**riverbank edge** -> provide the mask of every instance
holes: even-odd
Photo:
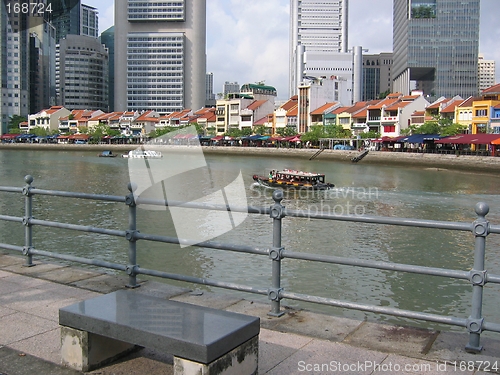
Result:
[[[491,173],[500,171],[500,157],[438,154],[378,151],[370,151],[366,157],[356,164],[377,164],[434,168],[438,170],[449,169]],[[241,155],[271,157],[309,159],[319,150],[315,149],[291,148],[249,147],[214,146],[202,146],[204,154],[233,155]],[[90,145],[44,144],[6,144],[0,144],[0,150],[32,150],[81,151],[93,151],[97,153],[104,150],[111,150],[122,154],[142,146],[133,144],[111,145],[104,144]],[[333,160],[352,163],[351,159],[359,154],[359,151],[329,150],[324,149],[314,160]],[[176,152],[185,152],[195,148],[187,146],[176,146],[148,145],[148,148],[153,148],[165,153]]]

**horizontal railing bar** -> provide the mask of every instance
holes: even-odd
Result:
[[[30,191],[31,194],[45,195],[63,197],[84,199],[88,199],[104,201],[115,202],[125,202],[127,196],[119,196],[105,195],[85,193],[48,190],[33,188]]]
[[[486,274],[486,281],[488,282],[500,284],[500,275],[498,275]]]
[[[238,284],[217,281],[205,278],[200,278],[192,276],[182,275],[164,272],[150,269],[146,269],[139,267],[136,268],[136,273],[141,274],[158,277],[170,279],[180,281],[206,285],[228,289],[247,292],[256,294],[267,295],[269,289],[265,288],[256,288]]]
[[[49,257],[64,260],[71,261],[84,264],[91,265],[113,269],[123,271],[127,271],[127,266],[115,263],[105,261],[97,259],[91,259],[80,257],[75,256],[67,254],[63,254],[31,248],[28,251],[30,255],[37,255]]]
[[[309,254],[284,250],[282,254],[286,258],[291,258],[295,259],[337,264],[376,269],[395,271],[420,274],[446,277],[469,280],[470,273],[467,271],[454,270],[405,264],[384,262],[350,258],[312,254]]]
[[[213,204],[197,202],[189,202],[170,200],[161,200],[149,198],[145,198],[138,196],[134,202],[138,205],[152,205],[170,207],[179,207],[197,209],[202,209],[216,211],[221,211],[242,212],[247,213],[266,214],[270,214],[270,208],[266,207],[248,206],[231,206],[220,204]]]
[[[125,237],[127,231],[119,230],[115,230],[95,227],[73,224],[50,221],[35,219],[31,218],[29,221],[30,224],[40,226],[57,228],[62,229],[66,229],[84,232],[103,234],[114,236]]]
[[[279,293],[283,298],[287,298],[307,302],[311,302],[338,307],[388,315],[427,321],[451,325],[466,327],[467,323],[466,319],[433,314],[399,309],[395,308],[371,305],[342,301],[323,297],[311,296],[290,292],[283,291]]]
[[[0,243],[0,248],[21,252],[23,251],[23,247],[22,246],[18,246],[9,244]]]
[[[241,252],[260,255],[269,255],[269,250],[251,246],[246,245],[242,245],[222,243],[210,241],[206,241],[192,244],[193,241],[188,239],[181,239],[177,237],[174,237],[155,235],[137,232],[133,235],[135,239],[147,240],[152,241],[186,245],[189,246],[210,248],[214,249],[227,250],[237,252]]]
[[[4,192],[8,192],[21,193],[23,192],[23,188],[17,187],[10,187],[0,186],[0,191]]]
[[[482,329],[485,330],[496,332],[500,333],[500,324],[496,323],[487,322],[483,322]]]
[[[285,216],[306,218],[313,219],[320,219],[340,221],[355,222],[363,223],[380,224],[400,226],[417,227],[433,229],[441,229],[465,231],[472,231],[472,223],[451,222],[428,220],[422,219],[400,218],[382,217],[378,216],[344,215],[338,214],[340,215],[321,213],[308,213],[302,210],[292,210],[285,208],[284,211]]]
[[[500,234],[500,225],[490,225],[489,228],[489,233]]]
[[[23,218],[22,217],[10,216],[4,215],[0,215],[0,220],[7,221],[15,222],[19,222],[21,223],[23,222]]]

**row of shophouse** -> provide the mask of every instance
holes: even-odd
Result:
[[[383,99],[364,102],[358,102],[351,106],[343,106],[338,102],[319,103],[306,91],[302,92],[276,107],[272,90],[266,98],[266,92],[259,95],[233,94],[229,97],[217,101],[216,106],[195,111],[188,109],[166,115],[161,115],[151,110],[128,112],[114,112],[108,113],[98,110],[70,110],[60,106],[54,106],[29,116],[28,121],[20,123],[20,131],[26,133],[36,127],[42,127],[49,131],[54,132],[75,134],[100,125],[105,125],[114,130],[119,130],[123,136],[147,137],[153,130],[169,127],[178,127],[195,123],[204,130],[205,135],[215,136],[229,133],[232,129],[245,130],[249,133],[263,130],[270,135],[282,133],[281,129],[287,129],[298,134],[304,133],[316,125],[339,125],[352,132],[353,136],[372,131],[388,137],[398,136],[411,125],[418,125],[441,118],[447,118],[466,127],[468,133],[500,133],[500,83],[484,90],[479,97],[462,98],[457,96],[452,98],[440,98],[431,104],[419,93],[406,96],[399,93],[392,93]]]

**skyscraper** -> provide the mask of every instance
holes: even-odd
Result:
[[[348,51],[348,0],[290,0],[290,12],[291,20],[290,24],[289,69],[290,74],[289,81],[289,91],[290,96],[297,93],[298,86],[301,82],[304,75],[337,75],[346,74],[352,75],[352,56],[345,56]]]
[[[134,0],[126,0],[122,6],[115,8],[115,111],[151,109],[162,114],[175,112],[187,108],[197,110],[205,106],[206,58],[206,0],[178,0],[174,2]]]
[[[458,95],[464,98],[478,94],[477,75],[480,12],[480,0],[393,0],[393,66],[392,73],[394,78],[393,91],[407,94],[414,88],[421,90],[432,98],[441,96],[450,97]]]

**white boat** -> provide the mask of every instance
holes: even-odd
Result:
[[[152,150],[144,150],[140,149],[138,150],[134,150],[130,151],[127,153],[122,155],[122,157],[127,158],[137,158],[141,159],[142,158],[153,159],[157,159],[162,158],[162,156],[161,152],[156,151]]]

